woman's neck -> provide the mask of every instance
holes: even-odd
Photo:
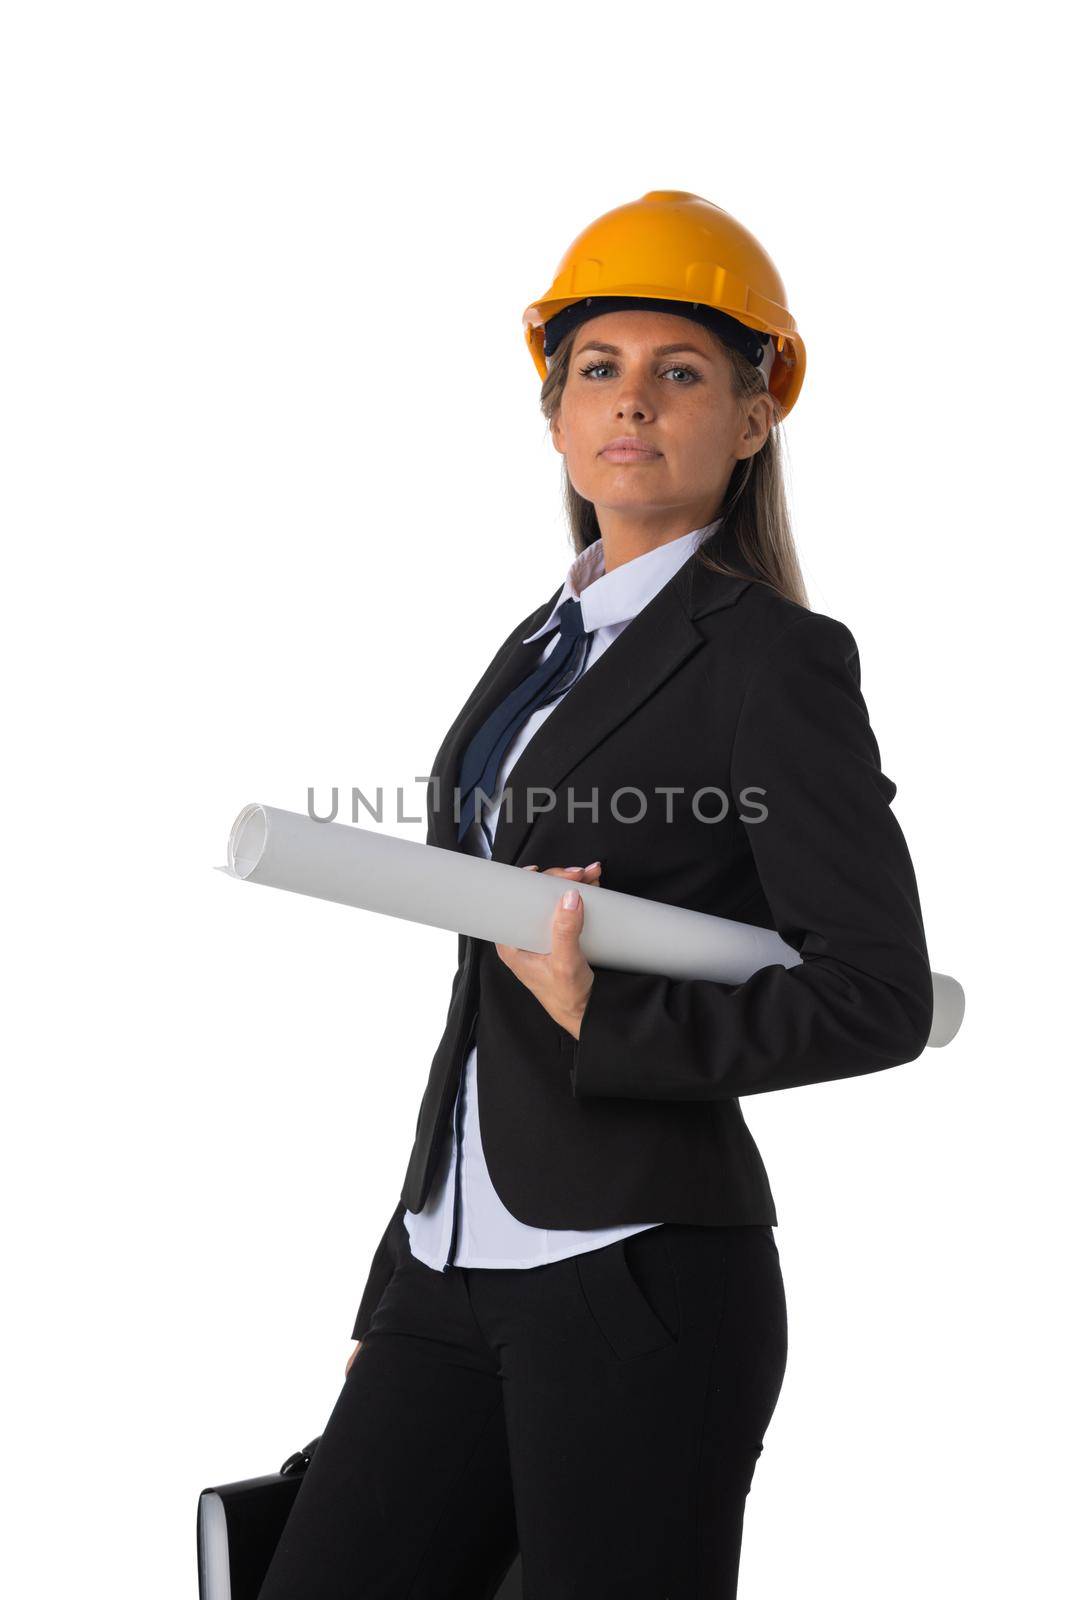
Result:
[[[714,516],[704,516],[700,510],[642,518],[624,516],[598,509],[598,520],[603,551],[605,573],[703,526],[714,520]]]

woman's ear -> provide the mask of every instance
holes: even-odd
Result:
[[[756,454],[766,441],[774,421],[774,405],[771,396],[765,391],[754,396],[748,404],[737,450],[737,459],[743,459]]]
[[[550,432],[554,446],[559,453],[566,455],[565,431],[563,427],[561,408],[558,408],[550,423]]]

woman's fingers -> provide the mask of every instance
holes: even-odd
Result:
[[[345,1375],[347,1376],[361,1348],[361,1341],[356,1341],[355,1347],[351,1353],[346,1364],[345,1371]]]
[[[541,869],[545,875],[566,876],[579,876],[585,881],[592,881],[601,874],[601,862],[595,862],[585,867],[562,867]],[[529,868],[525,870],[537,870]]]
[[[553,922],[552,937],[552,958],[558,970],[565,976],[573,980],[586,966],[585,958],[581,954],[579,941],[584,918],[584,903],[576,888],[562,895],[557,904]],[[566,903],[569,896],[573,896],[573,904],[568,907]]]
[[[533,864],[526,865],[523,870],[561,877],[573,882],[596,883],[600,878],[602,866],[599,861],[584,867],[556,867],[541,869]],[[521,976],[522,963],[532,961],[544,964],[552,958],[496,942],[495,947],[498,956],[517,976]],[[584,958],[576,955],[570,965],[584,969]],[[585,909],[579,907],[578,932],[579,936]],[[574,919],[573,910],[563,911],[564,918]],[[564,941],[568,939],[569,933],[566,929],[563,934]],[[561,905],[557,904],[557,920]]]

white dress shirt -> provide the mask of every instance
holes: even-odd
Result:
[[[451,1124],[424,1208],[418,1214],[406,1209],[404,1218],[413,1255],[437,1271],[451,1264],[471,1267],[528,1268],[599,1248],[618,1239],[660,1225],[656,1222],[583,1230],[538,1228],[523,1223],[505,1208],[490,1180],[480,1136],[475,1045],[468,1054],[462,1081],[454,1103]],[[721,523],[715,522],[672,540],[605,573],[601,540],[587,547],[571,564],[557,603],[543,625],[522,642],[527,643],[558,628],[558,610],[567,599],[579,599],[584,628],[592,634],[583,674]],[[468,853],[489,856],[508,774],[540,726],[561,703],[569,689],[554,702],[536,709],[516,733],[503,758],[492,803],[483,808],[481,832],[476,819],[460,845]],[[537,663],[546,659],[561,637],[557,630]]]

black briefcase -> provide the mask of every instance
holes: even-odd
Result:
[[[278,1472],[204,1489],[199,1496],[197,1515],[197,1545],[200,1600],[256,1600],[309,1461],[318,1443],[318,1437],[285,1461]]]
[[[197,1545],[200,1600],[256,1600],[311,1457],[321,1435],[286,1460],[278,1472],[204,1489],[199,1496],[197,1516]],[[521,1562],[517,1557],[497,1592],[496,1600],[522,1600]]]

